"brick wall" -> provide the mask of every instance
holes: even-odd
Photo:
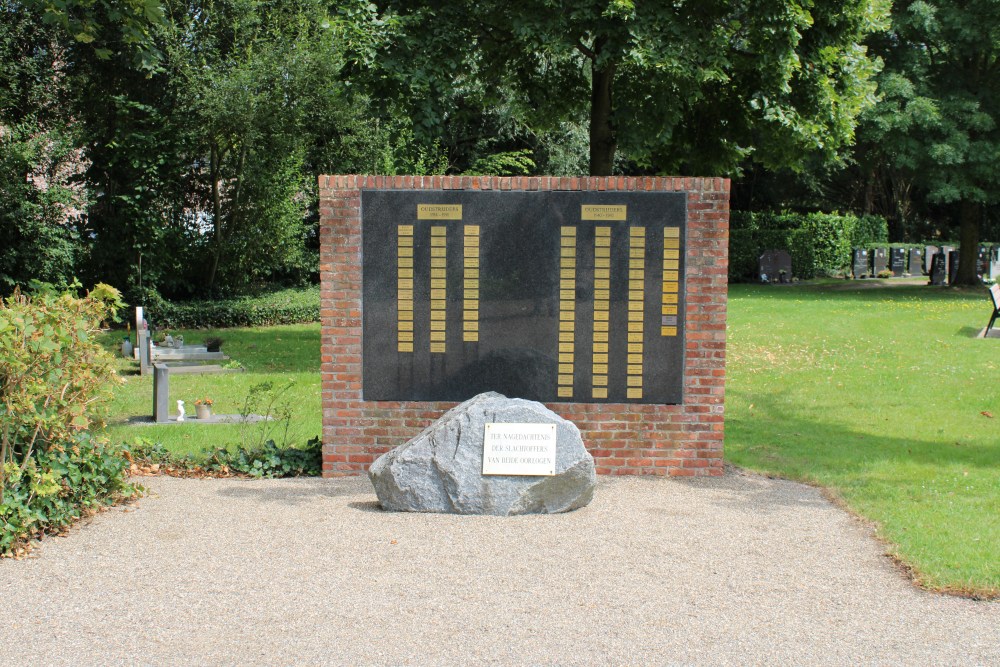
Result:
[[[322,395],[323,415],[323,472],[326,477],[361,473],[381,454],[417,434],[455,403],[362,401],[362,289],[360,195],[362,189],[548,191],[642,191],[687,192],[684,405],[553,403],[547,407],[577,424],[601,474],[680,475],[721,475],[723,451],[729,200],[729,180],[714,178],[379,176],[320,176],[321,244]]]

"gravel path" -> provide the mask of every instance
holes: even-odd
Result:
[[[732,472],[724,478],[700,480],[602,479],[592,505],[565,515],[505,518],[389,514],[378,510],[368,479],[271,481],[147,479],[151,494],[133,507],[105,512],[67,538],[46,539],[31,560],[0,562],[0,665],[183,664],[843,664],[1000,664],[1000,605],[931,594],[913,588],[889,563],[867,529],[807,486]]]

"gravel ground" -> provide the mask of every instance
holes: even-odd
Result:
[[[270,481],[147,479],[151,494],[132,507],[105,512],[65,538],[46,539],[29,560],[0,562],[0,665],[193,664],[825,664],[1000,665],[1000,605],[926,593],[911,586],[883,555],[870,530],[807,486],[733,472],[722,478],[701,480],[601,479],[592,505],[564,515],[505,518],[390,514],[379,510],[367,479]]]

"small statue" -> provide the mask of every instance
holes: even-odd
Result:
[[[178,411],[177,422],[184,422],[185,414],[184,400],[177,400],[177,405]]]

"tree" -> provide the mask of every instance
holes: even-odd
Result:
[[[996,167],[1000,154],[1000,4],[987,0],[956,2],[949,0],[922,0],[896,3],[892,12],[892,32],[875,43],[875,49],[886,62],[880,85],[883,97],[865,125],[866,139],[879,154],[927,193],[928,201],[953,207],[960,227],[960,254],[957,284],[977,285],[976,261],[984,207],[1000,204],[1000,172]]]
[[[637,3],[630,0],[589,0],[571,3],[558,0],[384,0],[383,9],[396,18],[401,34],[380,62],[388,77],[425,108],[414,108],[420,125],[432,130],[437,118],[447,118],[447,108],[429,114],[423,109],[450,96],[437,94],[450,86],[472,87],[470,82],[481,79],[487,104],[495,91],[516,90],[524,117],[532,127],[550,128],[583,106],[589,113],[590,174],[611,174],[618,152],[637,169],[727,173],[749,157],[765,163],[795,165],[806,153],[819,151],[831,156],[852,140],[855,117],[873,100],[875,67],[859,42],[880,24],[885,12],[883,0],[816,1],[756,0],[710,0],[694,3]]]

